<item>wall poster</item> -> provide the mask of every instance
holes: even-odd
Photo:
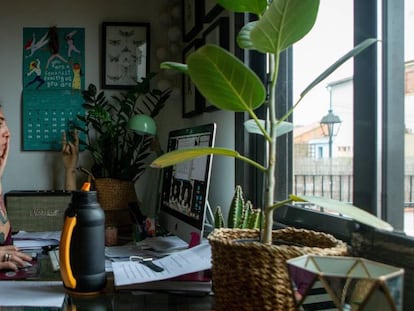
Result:
[[[81,92],[85,87],[85,77],[84,73],[85,61],[85,33],[84,28],[36,27],[23,28],[23,40],[22,44],[23,56],[22,80],[23,86],[22,132],[23,150],[60,150],[62,132],[67,131],[67,137],[71,137],[70,132],[77,121],[76,115],[84,112],[82,107],[83,101]]]

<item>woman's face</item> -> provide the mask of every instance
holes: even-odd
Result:
[[[10,137],[10,132],[6,122],[6,120],[3,112],[0,108],[0,155],[3,155],[8,146],[9,141]]]

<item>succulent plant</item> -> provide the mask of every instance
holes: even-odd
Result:
[[[253,229],[260,228],[261,213],[261,209],[255,209],[250,201],[245,201],[244,198],[242,188],[240,185],[237,185],[230,205],[228,217],[228,228],[234,228]],[[221,208],[220,206],[217,206],[214,212],[214,224],[215,228],[220,228],[224,227],[224,219]]]

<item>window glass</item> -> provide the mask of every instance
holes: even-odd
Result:
[[[414,1],[410,0],[405,0],[405,81],[405,153],[405,188],[404,203],[405,207],[404,228],[405,232],[410,235],[414,235],[414,182],[414,43],[413,39],[414,33]]]
[[[294,141],[293,191],[298,194],[316,195],[329,197],[347,202],[352,202],[353,118],[353,64],[351,59],[311,91],[299,105],[294,112],[293,117],[295,127],[293,135]],[[336,1],[322,0],[317,21],[311,32],[302,40],[293,47],[293,84],[294,100],[298,98],[300,94],[310,82],[353,47],[353,0]]]

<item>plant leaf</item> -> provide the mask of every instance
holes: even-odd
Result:
[[[188,69],[186,64],[184,64],[176,62],[166,61],[167,62],[162,62],[160,66],[161,69],[174,69],[181,72],[186,74]]]
[[[261,15],[266,8],[267,4],[267,0],[216,0],[216,2],[224,8],[230,11],[241,13],[247,12],[254,13],[257,15]]]
[[[211,103],[215,106],[221,109],[235,111],[251,111],[263,104],[266,97],[265,88],[258,76],[249,68],[233,55],[226,50],[218,46],[209,44],[202,47],[190,55],[187,60],[188,66],[188,71],[192,80],[202,95]]]
[[[314,80],[310,83],[300,95],[301,99],[302,98],[313,88],[327,77],[332,73],[339,67],[349,59],[354,57],[363,51],[371,45],[377,42],[379,40],[372,38],[370,38],[365,40],[356,46],[351,50],[339,59],[333,64],[329,67],[321,74]]]
[[[350,204],[327,198],[301,195],[291,195],[290,197],[295,201],[302,201],[309,202],[318,206],[325,208],[329,210],[335,211],[341,214],[349,217],[361,223],[383,230],[392,231],[393,227],[388,223],[362,209]]]
[[[277,55],[282,51],[301,39],[311,30],[316,20],[319,6],[319,0],[273,0],[262,17],[251,31],[251,40],[256,49],[264,53],[272,53]]]
[[[280,122],[276,129],[277,134],[276,136],[278,137],[283,135],[292,131],[294,127],[293,123],[284,121]],[[248,119],[244,124],[245,127],[248,133],[256,134],[264,136],[260,129],[257,125],[256,122],[252,119]],[[259,121],[265,129],[265,121],[263,120],[259,120]]]
[[[234,157],[241,156],[238,152],[230,149],[214,147],[200,147],[196,148],[192,148],[176,150],[167,153],[159,157],[152,162],[150,166],[156,168],[162,168],[166,167],[186,161],[202,156],[213,154]]]
[[[242,27],[237,36],[237,42],[240,48],[249,49],[254,49],[254,47],[250,37],[251,31],[256,25],[258,21],[254,21],[247,24]]]

